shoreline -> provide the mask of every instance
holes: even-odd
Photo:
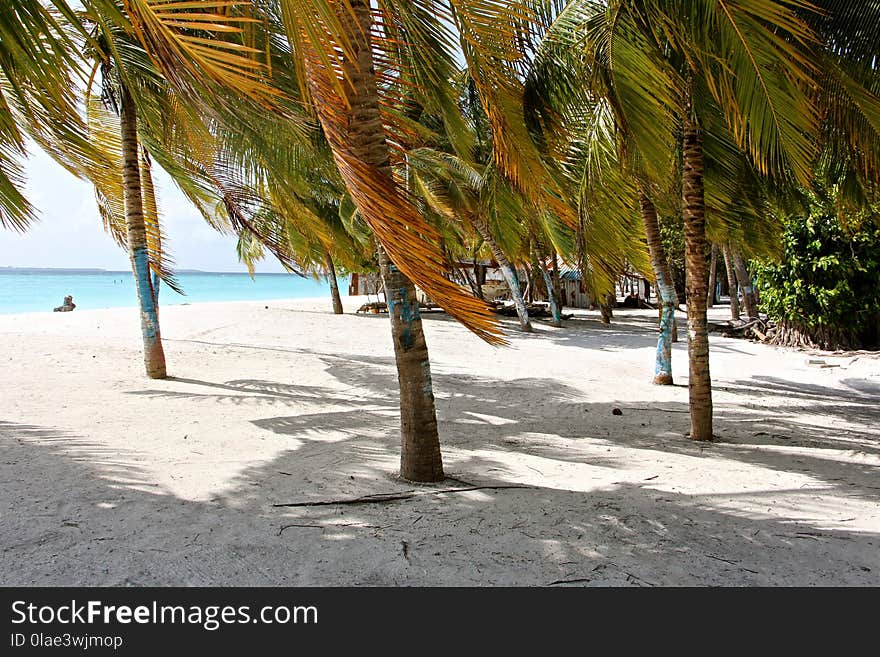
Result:
[[[187,307],[207,305],[234,304],[258,304],[281,303],[295,304],[299,302],[309,304],[317,304],[324,300],[324,297],[293,297],[260,299],[200,301],[162,304],[162,300],[160,296],[159,310],[176,307]],[[16,316],[29,316],[42,317],[46,315],[68,315],[121,310],[138,311],[139,306],[135,303],[131,305],[119,306],[109,306],[98,308],[87,308],[83,309],[77,308],[73,311],[65,313],[55,312],[51,309],[47,311],[8,312],[0,311],[0,318]],[[347,299],[366,299],[366,295],[350,295],[340,294],[344,304]],[[332,304],[329,294],[325,299]]]
[[[134,281],[130,273],[125,275],[109,272],[92,274],[37,273],[33,274],[10,273],[0,276],[0,315],[51,312],[70,294],[78,310],[137,307],[138,303]],[[177,294],[168,285],[163,285],[159,297],[160,308],[194,303],[309,298],[330,294],[330,287],[326,280],[309,276],[302,277],[291,274],[257,274],[253,279],[248,273],[180,273],[176,278],[185,293]],[[347,278],[339,279],[339,291],[348,291]]]

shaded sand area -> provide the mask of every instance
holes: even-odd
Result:
[[[873,353],[811,354],[711,336],[717,442],[701,446],[684,438],[688,429],[686,344],[674,346],[675,387],[651,386],[656,317],[651,311],[617,310],[613,325],[603,326],[596,313],[581,311],[560,330],[536,321],[536,334],[522,335],[509,320],[511,348],[485,346],[441,313],[426,315],[447,481],[437,486],[414,486],[393,477],[398,463],[396,376],[387,317],[352,314],[363,300],[349,297],[343,317],[329,314],[329,299],[166,306],[160,311],[171,380],[149,381],[143,374],[136,309],[0,316],[0,360],[4,372],[0,404],[0,572],[5,585],[880,585],[880,358]]]

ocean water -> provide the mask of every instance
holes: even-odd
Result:
[[[31,312],[52,312],[55,307],[61,305],[65,296],[72,295],[77,310],[133,306],[137,306],[137,296],[132,273],[115,271],[88,272],[64,270],[32,272],[5,272],[0,268],[0,314]],[[330,297],[329,284],[324,280],[317,281],[310,277],[305,278],[290,274],[256,274],[253,280],[247,273],[179,273],[176,277],[186,295],[180,295],[162,283],[159,296],[159,306],[214,301],[235,301],[292,298]],[[340,293],[346,294],[348,287],[347,279],[339,279]]]

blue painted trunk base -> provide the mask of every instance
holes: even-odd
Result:
[[[132,254],[134,268],[134,272],[140,307],[144,340],[148,345],[155,342],[159,335],[159,328],[157,310],[151,283],[148,253],[145,247],[137,247]]]
[[[658,339],[655,366],[655,377],[662,375],[672,377],[671,357],[672,351],[672,340],[675,311],[675,294],[674,289],[660,281],[658,288],[661,300],[661,310],[660,331]]]
[[[409,351],[415,346],[415,323],[421,321],[418,301],[415,295],[410,298],[406,287],[391,288],[386,296],[389,315],[391,322],[399,322],[398,331],[399,343],[404,352]],[[422,394],[425,399],[433,402],[433,393],[432,380],[429,361],[424,361],[422,365]],[[400,271],[393,263],[389,263],[389,274],[396,274]],[[399,307],[399,316],[395,318],[395,311]]]

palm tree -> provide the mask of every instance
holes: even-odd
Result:
[[[145,369],[148,377],[160,380],[168,375],[158,316],[158,293],[161,279],[180,292],[170,267],[171,261],[162,245],[162,231],[152,176],[152,160],[144,140],[148,141],[164,161],[177,156],[169,152],[161,135],[173,132],[172,126],[182,114],[170,110],[177,100],[152,64],[146,51],[122,30],[107,23],[104,16],[94,10],[81,15],[84,23],[92,26],[86,51],[93,61],[86,96],[87,119],[91,138],[110,162],[110,166],[96,166],[94,162],[84,159],[79,162],[79,175],[93,183],[105,227],[120,245],[124,245],[129,255],[138,298]],[[92,83],[100,72],[101,100],[92,97]],[[179,173],[174,177],[185,187],[187,183]],[[157,115],[163,126],[158,130],[155,124]],[[152,124],[146,117],[154,116]]]
[[[531,236],[530,243],[533,269],[540,271],[547,294],[548,302],[550,306],[552,320],[551,324],[558,328],[562,328],[562,314],[558,302],[558,295],[547,265],[547,256],[538,239],[536,236]]]
[[[143,203],[142,181],[138,144],[138,128],[137,111],[129,89],[123,81],[119,88],[120,123],[123,167],[122,171],[129,252],[140,306],[141,328],[144,346],[144,359],[147,375],[151,378],[166,378],[166,363],[160,335],[156,294],[151,276]]]
[[[256,263],[266,256],[266,239],[271,243],[286,243],[287,260],[296,262],[296,269],[288,267],[288,271],[300,274],[310,273],[327,281],[330,288],[333,314],[344,314],[338,283],[336,267],[340,263],[349,270],[359,270],[369,255],[356,231],[348,232],[339,216],[344,194],[341,188],[341,181],[324,179],[313,174],[320,171],[324,160],[320,153],[300,153],[299,159],[315,166],[308,173],[300,174],[309,185],[306,194],[285,185],[285,181],[276,178],[272,169],[267,168],[263,173],[268,184],[260,190],[250,190],[247,195],[261,199],[261,205],[252,218],[249,229],[239,228],[237,248],[239,258],[253,275]]]
[[[494,344],[502,342],[495,319],[483,303],[467,294],[445,277],[446,265],[437,232],[425,222],[395,177],[393,145],[412,129],[400,102],[403,86],[418,91],[422,105],[440,113],[450,135],[461,135],[461,120],[450,79],[455,66],[449,26],[457,22],[459,14],[440,16],[415,2],[381,6],[383,21],[375,23],[368,2],[324,1],[308,3],[251,4],[241,8],[254,14],[267,7],[266,18],[248,24],[254,29],[265,23],[276,24],[282,20],[291,46],[287,68],[302,85],[302,98],[310,98],[353,204],[374,233],[380,246],[377,251],[390,309],[393,341],[401,390],[401,476],[418,481],[438,480],[442,474],[429,360],[416,299],[414,283],[479,336]],[[240,43],[219,53],[197,30],[217,33],[198,19],[211,13],[217,21],[235,20],[226,3],[213,12],[214,3],[196,18],[189,4],[183,14],[178,7],[153,0],[126,0],[127,13],[144,48],[153,54],[163,73],[186,98],[203,94],[206,87],[218,97],[229,88],[274,108],[279,105],[278,93],[267,81],[266,68],[253,65],[259,50]],[[504,13],[510,6],[497,3],[486,9],[485,2],[453,2],[468,14],[460,21],[497,34],[523,28]],[[107,5],[112,0],[88,0],[88,4]],[[236,101],[233,95],[225,104],[231,112]],[[513,112],[494,113],[496,120]],[[494,87],[482,85],[488,96]],[[458,148],[467,147],[457,138]]]
[[[717,259],[718,249],[716,243],[711,243],[711,255],[709,269],[709,279],[707,301],[707,308],[713,308],[716,298],[716,287]]]
[[[237,250],[239,257],[253,276],[255,263],[266,256],[266,243],[287,245],[284,249],[289,271],[323,277],[329,282],[333,312],[342,315],[343,308],[335,269],[340,265],[351,271],[358,271],[369,257],[372,240],[355,217],[341,218],[350,205],[326,142],[317,134],[308,140],[293,138],[286,131],[279,133],[270,121],[255,116],[248,131],[242,131],[237,123],[224,122],[215,132],[223,166],[231,166],[237,171],[237,180],[231,185],[233,176],[227,171],[226,191],[238,197],[258,199],[248,227],[239,226]],[[250,129],[263,136],[255,145]]]
[[[475,232],[489,250],[507,284],[523,331],[528,333],[533,330],[520,286],[516,268],[507,254],[509,248],[518,238],[524,213],[523,201],[490,164],[469,163],[451,153],[439,152],[429,148],[418,148],[409,152],[407,160],[415,194],[435,213],[463,229]]]
[[[706,306],[707,296],[706,183],[707,168],[727,166],[723,143],[728,138],[746,154],[759,172],[808,180],[814,149],[813,136],[817,122],[815,106],[807,91],[815,86],[811,49],[814,33],[792,7],[807,10],[807,4],[756,1],[697,0],[687,3],[664,0],[615,0],[606,4],[585,0],[570,4],[564,16],[565,29],[576,30],[591,75],[592,91],[604,97],[615,109],[615,120],[628,137],[651,179],[660,182],[667,176],[675,134],[681,135],[681,210],[685,226],[689,352],[689,386],[692,440],[712,439],[712,408]]]
[[[758,317],[753,282],[743,259],[738,249],[732,247],[730,251],[733,261],[734,269],[739,286],[742,292],[743,304],[746,315],[748,319],[753,319]]]
[[[327,279],[330,285],[332,302],[334,314],[343,314],[344,311],[339,290],[336,271],[332,257],[329,252],[326,253]]]
[[[454,127],[460,119],[450,81],[454,65],[452,24],[462,33],[466,59],[473,70],[478,59],[483,58],[474,79],[496,137],[493,148],[518,183],[527,172],[516,166],[524,161],[514,153],[504,127],[517,126],[515,112],[494,106],[494,98],[511,95],[511,86],[497,87],[493,62],[505,62],[510,50],[500,53],[495,51],[520,29],[519,16],[506,14],[517,3],[453,0],[445,10],[417,2],[378,4],[380,22],[374,22],[370,4],[364,0],[326,0],[308,4],[286,3],[287,33],[296,37],[291,46],[305,74],[308,90],[353,203],[377,236],[379,260],[389,306],[401,397],[401,477],[419,481],[435,481],[443,477],[428,353],[413,283],[417,284],[448,312],[486,340],[497,344],[500,339],[485,304],[465,293],[443,275],[445,260],[434,230],[422,217],[396,181],[389,132],[405,131],[395,99],[384,94],[401,78],[421,95],[423,104],[440,113],[451,136],[462,133]]]
[[[675,309],[677,305],[677,297],[662,242],[656,208],[654,204],[643,191],[639,196],[639,203],[656,283],[661,307],[660,330],[658,341],[653,383],[657,385],[673,385],[671,361],[671,353],[675,324]]]
[[[3,43],[10,45],[10,52],[0,58],[5,65],[11,104],[0,94],[0,100],[10,111],[9,118],[18,123],[57,161],[77,176],[92,180],[115,170],[125,181],[118,186],[120,208],[124,189],[125,203],[132,208],[128,218],[130,251],[142,308],[141,312],[147,370],[151,377],[165,377],[165,366],[159,334],[155,295],[144,293],[151,288],[141,185],[141,152],[138,148],[134,110],[131,95],[126,92],[118,98],[124,120],[120,122],[116,137],[120,166],[113,169],[113,155],[95,141],[78,113],[77,90],[73,75],[83,75],[82,64],[73,54],[80,51],[101,49],[98,43],[87,31],[80,16],[62,0],[52,0],[57,13],[53,13],[37,2],[20,3],[0,19],[0,31],[18,21],[14,29],[17,35],[3,34]],[[14,187],[0,191],[0,206],[6,205],[7,212],[0,207],[0,221],[21,229],[29,219],[30,209]],[[0,163],[0,189],[5,185],[4,165]],[[24,34],[41,36],[22,40]],[[16,166],[13,159],[6,166]],[[151,184],[147,173],[143,178]],[[36,58],[28,65],[28,58]]]
[[[471,215],[469,219],[471,224],[478,233],[491,252],[500,269],[509,289],[519,319],[521,330],[525,332],[533,332],[531,322],[520,287],[517,272],[489,229],[485,221],[478,215]]]
[[[704,177],[705,157],[704,117],[720,108],[741,145],[763,171],[784,171],[789,167],[803,179],[807,179],[813,152],[809,137],[816,123],[814,106],[803,90],[812,84],[812,72],[807,53],[795,47],[806,42],[813,36],[807,26],[783,5],[763,9],[758,3],[751,3],[744,11],[735,12],[725,5],[720,16],[709,14],[713,7],[696,8],[695,14],[710,19],[707,41],[681,33],[683,51],[690,52],[697,47],[705,47],[713,56],[686,67],[683,100],[682,208],[685,224],[690,381],[691,439],[709,441],[712,437],[712,404],[706,307],[707,289]],[[727,66],[720,67],[715,59],[720,56]],[[734,50],[718,52],[717,44]],[[741,23],[749,26],[748,33],[742,33]]]
[[[596,58],[583,55],[581,33],[591,11],[598,11],[588,3],[571,3],[557,17],[538,49],[529,74],[528,83],[531,116],[536,126],[550,145],[561,140],[559,134],[570,134],[569,160],[577,163],[571,174],[578,184],[583,214],[592,219],[598,216],[607,219],[599,232],[621,244],[628,238],[639,237],[635,231],[626,229],[636,208],[646,240],[652,270],[660,302],[660,332],[657,345],[653,383],[663,385],[672,384],[671,344],[675,339],[675,310],[678,303],[661,237],[656,206],[651,196],[663,197],[664,205],[669,205],[666,188],[651,183],[646,170],[656,171],[672,165],[647,161],[639,156],[638,133],[627,126],[611,96],[615,89],[607,83],[609,73]],[[608,323],[612,315],[613,282],[609,280],[609,286],[598,293],[603,322]],[[671,142],[659,133],[655,141],[661,145],[654,154],[673,150]],[[609,269],[616,273],[622,270],[624,262]],[[605,243],[603,251],[607,253],[611,243]],[[630,257],[629,262],[638,262],[638,258]],[[649,59],[645,64],[655,66]]]
[[[78,158],[76,173],[94,183],[104,224],[119,242],[127,244],[138,294],[146,371],[151,378],[165,378],[166,367],[158,320],[158,291],[160,278],[180,292],[169,268],[170,260],[164,251],[150,168],[152,155],[211,224],[221,230],[254,231],[239,200],[218,177],[216,140],[204,119],[212,117],[215,125],[235,112],[224,108],[222,89],[234,88],[262,99],[262,95],[252,90],[254,72],[263,70],[249,55],[254,51],[220,39],[205,40],[200,34],[207,30],[227,36],[242,34],[249,23],[248,18],[216,13],[224,4],[182,8],[151,0],[130,0],[121,7],[111,0],[86,0],[82,20],[93,28],[86,35],[87,51],[94,60],[86,98],[91,136],[113,165],[103,167],[86,158]],[[156,66],[176,50],[187,61],[183,71],[161,70]],[[266,243],[284,263],[290,264],[284,242],[276,239]],[[91,98],[92,83],[100,71],[103,104]],[[239,112],[247,103],[242,100],[234,105]],[[198,68],[195,79],[186,66]],[[75,26],[85,34],[83,23]],[[274,98],[275,92],[264,92]]]

